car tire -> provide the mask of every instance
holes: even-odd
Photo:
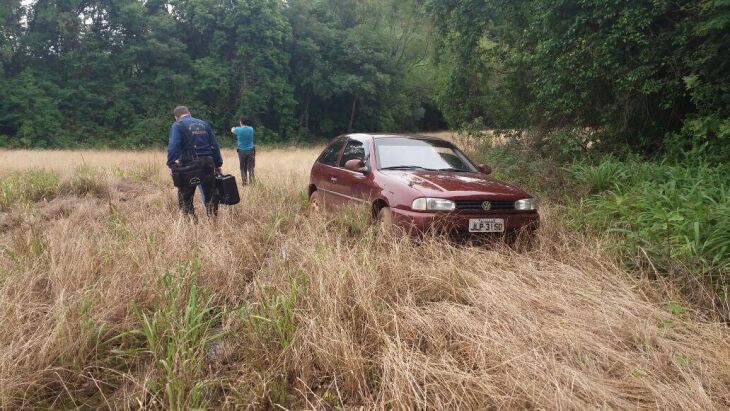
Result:
[[[378,212],[377,219],[378,225],[383,229],[389,231],[394,227],[394,222],[393,213],[390,207],[385,206],[381,208]]]
[[[314,191],[309,198],[309,210],[314,213],[319,213],[323,212],[324,208],[324,199],[322,193],[318,191]]]

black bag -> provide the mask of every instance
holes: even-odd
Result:
[[[195,144],[195,139],[190,129],[181,123],[177,123],[174,125],[180,127],[180,131],[182,135],[181,150],[181,159],[182,165],[172,168],[171,171],[174,186],[179,188],[194,187],[206,181],[211,181],[214,171],[214,165],[212,161],[205,158],[198,157]]]
[[[240,203],[240,198],[235,178],[233,175],[228,174],[226,175],[220,175],[216,176],[216,184],[218,191],[219,199],[221,204],[230,205],[234,205]]]
[[[194,187],[203,182],[206,176],[211,175],[214,170],[200,158],[196,158],[185,165],[172,168],[172,177],[174,185],[179,188],[188,187]]]

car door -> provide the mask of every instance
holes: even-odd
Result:
[[[328,208],[342,202],[340,196],[333,194],[333,184],[337,179],[334,174],[338,171],[337,166],[339,158],[346,141],[344,137],[340,137],[335,140],[325,149],[317,160],[312,175],[312,182],[323,195],[323,200]]]
[[[345,169],[345,162],[355,159],[360,160],[367,166],[367,145],[361,141],[355,139],[349,138],[344,148],[338,163],[338,167],[334,172],[334,179],[332,182],[332,191],[337,193],[341,197],[343,202],[350,203],[368,202],[370,200],[373,188],[374,187],[372,173],[368,171],[364,173]]]

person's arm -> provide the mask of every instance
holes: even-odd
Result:
[[[167,151],[167,166],[171,168],[174,166],[176,161],[180,158],[181,154],[181,150],[180,146],[181,140],[181,135],[177,123],[173,123],[170,129],[169,134],[168,144]]]

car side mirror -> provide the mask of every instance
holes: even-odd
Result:
[[[355,172],[366,173],[365,163],[362,160],[358,159],[352,159],[345,162],[345,169]]]
[[[492,173],[492,168],[488,165],[483,164],[479,164],[477,167],[480,172],[484,174],[488,175]]]

